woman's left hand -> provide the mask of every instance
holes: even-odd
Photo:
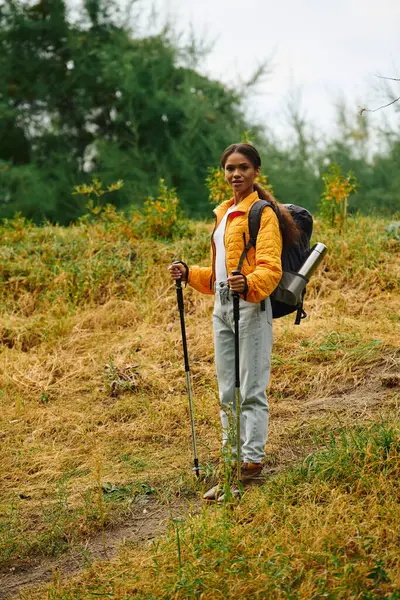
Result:
[[[244,293],[245,289],[245,280],[244,276],[240,274],[241,275],[233,275],[229,277],[228,278],[228,284],[232,292]]]

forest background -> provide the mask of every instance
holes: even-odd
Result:
[[[98,179],[108,184],[123,178],[125,184],[106,199],[123,209],[142,206],[147,197],[156,195],[161,177],[167,186],[176,188],[184,211],[190,217],[203,218],[211,214],[207,190],[204,184],[209,168],[217,165],[221,152],[228,144],[241,139],[243,132],[249,131],[263,158],[264,170],[279,200],[299,204],[315,211],[322,191],[322,176],[330,163],[338,164],[344,173],[353,172],[359,182],[358,193],[352,200],[350,212],[390,214],[399,209],[398,191],[400,187],[400,131],[392,126],[373,125],[369,113],[360,114],[357,107],[337,106],[337,131],[322,139],[304,118],[293,100],[285,108],[290,119],[291,133],[285,141],[275,138],[272,128],[248,120],[245,101],[269,66],[265,63],[244,82],[234,88],[200,74],[198,68],[205,48],[199,40],[191,39],[184,41],[170,26],[146,37],[134,30],[135,17],[112,1],[85,0],[79,10],[72,13],[64,0],[29,2],[10,0],[0,4],[0,216],[8,218],[18,212],[37,223],[47,221],[68,224],[86,212],[86,197],[71,194],[74,186]],[[131,3],[131,11],[143,11],[141,4]],[[388,90],[388,101],[394,98],[395,91]],[[390,109],[400,111],[400,104],[394,104]]]

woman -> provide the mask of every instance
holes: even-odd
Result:
[[[249,239],[248,216],[251,205],[260,198],[268,200],[275,206],[277,201],[255,181],[260,172],[261,159],[257,150],[250,144],[242,143],[229,146],[222,154],[221,163],[225,177],[233,192],[233,197],[215,208],[216,223],[212,237],[211,254],[212,263],[210,267],[188,266],[181,262],[171,264],[169,270],[173,279],[181,278],[202,293],[215,294],[213,321],[216,367],[219,390],[223,436],[223,447],[229,447],[235,461],[236,443],[230,422],[235,422],[234,332],[232,292],[240,293],[240,314],[239,327],[240,351],[241,439],[241,480],[245,487],[260,480],[268,428],[269,410],[266,390],[269,381],[273,335],[272,330],[272,309],[269,297],[279,283],[282,273],[281,260],[282,244],[289,245],[297,239],[298,231],[290,214],[281,204],[277,212],[267,207],[262,213],[256,248],[250,248],[239,275],[231,275],[236,270],[245,245]],[[221,492],[220,487],[216,485],[203,496],[207,500],[216,500]]]

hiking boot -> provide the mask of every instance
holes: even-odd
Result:
[[[231,488],[231,496],[232,500],[240,498],[243,490],[253,485],[261,485],[265,482],[265,478],[262,475],[262,468],[263,468],[261,463],[241,463],[241,482],[244,489],[239,489],[237,483],[233,481],[233,484]],[[220,493],[217,497],[218,504],[224,502],[226,496],[221,489]]]
[[[216,501],[221,494],[222,494],[222,490],[220,486],[219,485],[215,485],[203,495],[203,500],[210,501]]]
[[[260,485],[264,482],[264,478],[262,475],[262,469],[263,467],[261,463],[250,463],[246,462],[241,464],[241,479],[243,487],[247,487],[251,485]]]

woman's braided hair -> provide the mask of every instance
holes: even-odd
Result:
[[[278,218],[282,235],[283,245],[285,247],[291,246],[297,242],[300,236],[300,232],[295,222],[288,209],[274,198],[273,195],[264,188],[259,183],[254,182],[253,186],[255,191],[257,191],[259,198],[267,200],[271,203]],[[220,160],[220,165],[224,170],[227,159],[230,155],[236,152],[245,155],[256,169],[261,167],[261,158],[257,150],[253,145],[246,143],[237,143],[231,145],[224,150]]]

